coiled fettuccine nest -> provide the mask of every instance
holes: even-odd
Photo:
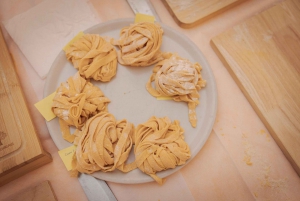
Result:
[[[111,81],[112,77],[116,75],[117,65],[117,55],[116,51],[113,46],[102,37],[96,34],[85,34],[79,39],[74,42],[70,46],[66,51],[66,55],[68,60],[72,62],[75,68],[79,70],[80,75],[87,79],[92,78],[98,81],[106,82]]]
[[[148,121],[144,123],[137,126],[135,133],[135,146],[134,151],[136,159],[136,163],[137,167],[145,173],[149,175],[154,179],[160,184],[163,184],[164,181],[156,175],[156,172],[162,171],[167,169],[174,168],[179,165],[183,165],[190,157],[190,150],[187,144],[184,140],[184,136],[183,135],[184,131],[177,120],[172,123],[168,117],[162,118],[151,117]]]
[[[113,41],[112,42],[113,45],[117,45],[121,49],[117,52],[118,54],[118,60],[122,65],[135,66],[148,66],[153,64],[163,59],[160,49],[162,43],[162,39],[163,31],[159,24],[147,22],[141,22],[139,23],[133,24],[127,27],[124,27],[121,31],[119,40]]]
[[[133,144],[134,125],[130,123],[125,120],[122,120],[117,122],[112,114],[106,112],[102,112],[89,119],[81,131],[76,131],[74,135],[76,136],[74,144],[77,145],[75,157],[73,161],[73,168],[80,172],[90,174],[96,171],[100,171],[107,172],[115,170],[116,168],[124,172],[127,172],[135,168],[135,163],[126,165],[125,164]]]
[[[199,103],[199,98],[200,96],[198,91],[206,85],[206,80],[202,79],[201,70],[202,68],[199,63],[192,63],[188,60],[180,57],[176,55],[169,54],[168,58],[161,61],[153,68],[153,73],[145,86],[150,94],[155,97],[171,97],[175,101],[183,101],[188,103],[189,113],[189,120],[192,126],[196,128],[197,120],[195,108]],[[155,81],[155,88],[150,84]]]
[[[110,101],[103,93],[99,88],[95,86],[90,82],[81,77],[78,72],[73,76],[68,78],[67,82],[61,83],[60,87],[56,90],[56,94],[53,100],[52,106],[52,110],[57,117],[59,117],[60,124],[64,139],[70,142],[73,142],[75,136],[70,135],[69,126],[74,126],[78,129],[81,129],[85,122],[91,117],[102,111],[107,111],[107,106]]]

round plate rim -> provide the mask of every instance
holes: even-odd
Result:
[[[217,91],[216,82],[211,68],[209,64],[203,54],[197,46],[187,37],[179,33],[174,29],[164,24],[158,23],[162,26],[163,30],[167,30],[171,32],[179,37],[181,37],[189,43],[189,45],[193,47],[197,52],[201,58],[202,64],[203,65],[207,66],[206,70],[210,77],[210,84],[213,90],[212,93],[212,100],[210,103],[212,111],[210,116],[208,118],[210,119],[209,123],[210,124],[206,126],[205,137],[201,144],[200,144],[190,151],[193,152],[191,157],[184,165],[178,166],[175,168],[156,173],[159,177],[164,178],[178,171],[189,163],[198,153],[202,148],[206,142],[212,130],[215,120],[217,112]],[[96,178],[111,182],[128,184],[143,183],[155,181],[149,176],[148,176],[138,180],[134,180],[124,179],[126,180],[112,179],[109,175],[111,174],[107,173],[107,177],[103,173],[100,178],[96,176]],[[100,27],[102,27],[113,24],[118,23],[125,23],[132,24],[134,20],[133,18],[124,18],[122,19],[117,19],[97,24],[83,31],[84,33],[88,33],[92,32]],[[64,51],[62,49],[54,61],[48,73],[44,87],[44,92],[43,94],[44,98],[51,94],[46,90],[51,85],[49,75],[52,75],[55,70],[55,65],[61,56],[64,55]],[[50,126],[49,122],[46,121],[46,124],[49,131],[51,137],[56,145],[59,149],[63,149],[65,147],[59,147],[58,145],[52,137],[53,133],[51,133],[52,128]],[[94,173],[91,175],[95,177]]]

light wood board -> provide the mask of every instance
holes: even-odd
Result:
[[[181,27],[188,28],[196,25],[234,6],[240,3],[245,0],[163,0],[164,4],[172,15],[175,20]]]
[[[57,201],[57,198],[53,190],[49,181],[44,181],[42,182],[36,186],[33,187],[25,190],[19,193],[17,193],[12,197],[7,199],[7,201]]]
[[[32,170],[52,161],[52,159],[50,155],[44,151],[40,143],[28,110],[17,75],[15,71],[14,64],[6,45],[1,30],[0,31],[0,186],[1,186],[12,180],[21,176]]]
[[[300,0],[288,0],[280,3],[255,16],[212,39],[212,46],[224,63],[228,70],[251,104],[285,155],[300,176]]]

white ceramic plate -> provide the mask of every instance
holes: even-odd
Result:
[[[176,52],[182,57],[186,58],[193,62],[199,62],[203,68],[202,73],[203,78],[207,81],[207,85],[204,89],[200,90],[200,104],[197,106],[196,111],[198,120],[196,129],[191,127],[188,118],[188,108],[186,103],[182,102],[176,102],[171,100],[165,101],[157,100],[148,93],[145,86],[152,72],[153,65],[148,67],[129,67],[118,64],[117,74],[110,82],[106,83],[92,81],[94,85],[98,86],[111,101],[108,106],[109,112],[113,114],[117,120],[126,119],[133,123],[136,126],[141,123],[145,122],[152,116],[162,117],[167,116],[172,120],[179,120],[181,125],[185,131],[185,140],[189,145],[191,152],[191,157],[187,162],[191,161],[194,156],[198,153],[203,146],[211,132],[213,124],[215,120],[217,103],[217,93],[216,86],[213,74],[205,58],[195,44],[179,32],[161,24],[164,31],[163,40],[161,51]],[[52,93],[59,87],[60,83],[64,82],[77,71],[67,60],[63,51],[61,51],[54,62],[47,77],[44,92],[44,98]],[[123,173],[118,170],[108,173],[98,172],[91,175],[95,177],[107,181],[122,183],[141,183],[153,181],[151,177],[145,174],[138,169],[136,169],[128,173]],[[121,28],[130,25],[135,20],[131,19],[121,19],[99,24],[83,32],[98,34],[102,36],[109,36],[118,39]],[[72,145],[62,138],[58,121],[58,117],[47,123],[48,128],[51,136],[58,148],[62,149]],[[159,177],[163,178],[179,170],[185,165],[157,173]],[[134,153],[132,152],[127,162],[134,161]]]

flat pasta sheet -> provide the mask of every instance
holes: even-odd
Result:
[[[193,128],[189,122],[188,113],[188,105],[184,102],[176,102],[172,100],[158,100],[148,93],[146,89],[146,84],[152,73],[153,65],[146,67],[135,67],[125,66],[118,64],[116,76],[110,82],[104,83],[97,81],[91,81],[94,85],[98,86],[111,101],[108,105],[108,111],[114,115],[117,120],[126,119],[137,127],[140,124],[146,122],[151,116],[162,117],[168,116],[171,121],[178,120],[185,131],[184,135],[191,152],[191,158],[184,165],[156,173],[159,177],[164,178],[177,171],[188,163],[202,148],[211,132],[215,120],[217,107],[217,91],[214,77],[211,69],[205,58],[197,46],[182,34],[171,28],[161,24],[164,31],[161,52],[171,52],[176,53],[182,57],[188,59],[192,62],[198,62],[203,68],[201,72],[202,76],[207,82],[207,86],[200,90],[200,103],[196,108],[197,118],[197,127]],[[63,50],[62,50],[54,61],[47,78],[44,90],[44,98],[52,93],[59,87],[61,83],[66,81],[69,77],[74,75],[77,71],[67,59]],[[137,169],[132,171],[127,173],[116,170],[112,172],[96,172],[92,174],[95,178],[118,183],[141,183],[154,181],[150,176]],[[124,27],[134,23],[134,18],[130,19],[119,19],[102,23],[87,29],[84,33],[98,34],[102,36],[111,37],[115,39],[119,39],[120,30]],[[60,129],[58,117],[46,123],[50,134],[57,147],[63,149],[72,145],[63,139]],[[132,149],[127,163],[134,161],[135,157]]]

